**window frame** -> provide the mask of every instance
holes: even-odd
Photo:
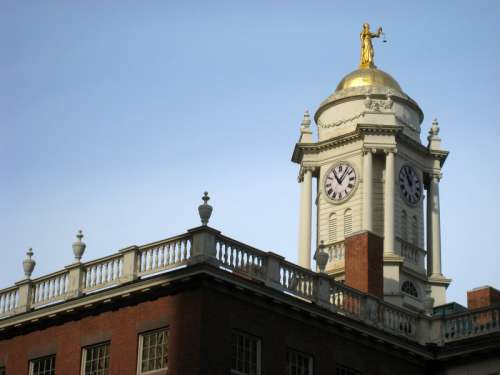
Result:
[[[109,374],[110,349],[111,341],[105,341],[103,342],[96,343],[94,344],[88,345],[82,348],[81,357],[81,369],[80,373],[81,375],[85,375],[85,370],[87,353],[89,349],[98,347],[108,345],[108,353],[107,351],[108,357],[108,367],[107,369]]]
[[[290,375],[290,371],[288,359],[289,359],[289,354],[291,353],[295,353],[299,355],[308,359],[308,369],[309,375],[314,375],[314,358],[312,355],[302,351],[289,347],[287,347],[286,354],[286,368],[287,370],[286,375]]]
[[[361,372],[349,367],[339,364],[337,364],[335,374],[338,375],[361,375]],[[339,374],[339,371],[343,371],[344,373]]]
[[[157,373],[162,372],[168,373],[168,340],[169,326],[163,327],[139,333],[138,342],[137,370],[137,375],[142,375],[153,374]],[[144,336],[151,334],[160,332],[165,330],[167,340],[165,342],[166,346],[166,352],[167,356],[166,367],[161,368],[142,372],[142,356],[144,340]]]
[[[401,285],[401,292],[402,292],[406,295],[416,299],[418,299],[420,298],[420,294],[416,284],[409,280],[405,280]],[[411,291],[407,291],[409,287],[410,290],[411,288]],[[414,292],[416,294],[413,294],[413,290]],[[406,287],[407,285],[408,287],[408,288]]]
[[[54,375],[56,372],[56,355],[54,354],[50,354],[52,355],[48,355],[41,357],[34,358],[29,360],[29,369],[28,374],[31,375],[35,375],[34,372],[34,368],[35,362],[43,360],[50,358],[53,358],[53,368],[52,368]]]
[[[256,347],[256,375],[261,375],[262,371],[262,339],[255,335],[237,329],[231,331],[231,352],[233,349],[233,335],[238,334],[251,339],[255,340],[257,344]],[[232,375],[248,375],[248,373],[242,372],[238,370],[233,368],[233,358],[231,358],[231,362],[230,373]]]

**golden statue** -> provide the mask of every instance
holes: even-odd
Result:
[[[375,68],[374,59],[374,51],[371,39],[380,37],[382,33],[382,29],[380,26],[375,34],[370,32],[370,27],[368,23],[364,23],[363,28],[360,34],[361,44],[361,49],[360,68]]]

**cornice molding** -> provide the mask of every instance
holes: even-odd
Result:
[[[338,104],[350,101],[361,100],[365,100],[368,94],[371,99],[385,100],[389,97],[391,101],[398,102],[408,106],[417,112],[421,124],[424,118],[423,112],[416,102],[409,96],[401,92],[395,90],[384,88],[370,87],[362,86],[340,91],[341,92],[335,92],[325,99],[319,106],[314,116],[316,123],[318,123],[319,116],[328,109]]]
[[[381,125],[365,123],[359,123],[354,131],[332,138],[314,143],[296,143],[292,156],[291,161],[300,164],[304,154],[311,153],[316,153],[320,151],[324,151],[335,147],[353,142],[357,140],[361,140],[365,134],[395,135],[402,131],[403,126],[385,125]]]

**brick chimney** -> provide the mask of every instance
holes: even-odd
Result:
[[[383,299],[383,239],[372,233],[367,231],[365,232],[357,233],[345,239],[345,284],[351,287],[378,297]]]
[[[467,304],[469,309],[475,309],[492,306],[493,305],[500,304],[500,291],[490,286],[482,286],[484,287],[479,287],[467,292]]]

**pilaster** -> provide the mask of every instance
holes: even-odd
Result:
[[[395,218],[394,220],[395,202],[395,157],[396,149],[389,149],[384,151],[386,155],[385,172],[384,199],[384,254],[393,254],[395,249],[394,243],[395,241],[394,226]]]
[[[305,268],[311,269],[311,231],[312,209],[312,168],[308,167],[302,167],[303,172],[302,173],[301,190],[299,234],[299,246],[298,253],[299,265]]]
[[[372,155],[375,151],[375,149],[365,149],[363,159],[363,224],[363,229],[369,231],[373,231],[373,157]]]
[[[123,275],[121,279],[122,282],[128,282],[136,280],[138,277],[137,273],[138,271],[139,250],[137,246],[131,246],[119,251],[123,254]]]

